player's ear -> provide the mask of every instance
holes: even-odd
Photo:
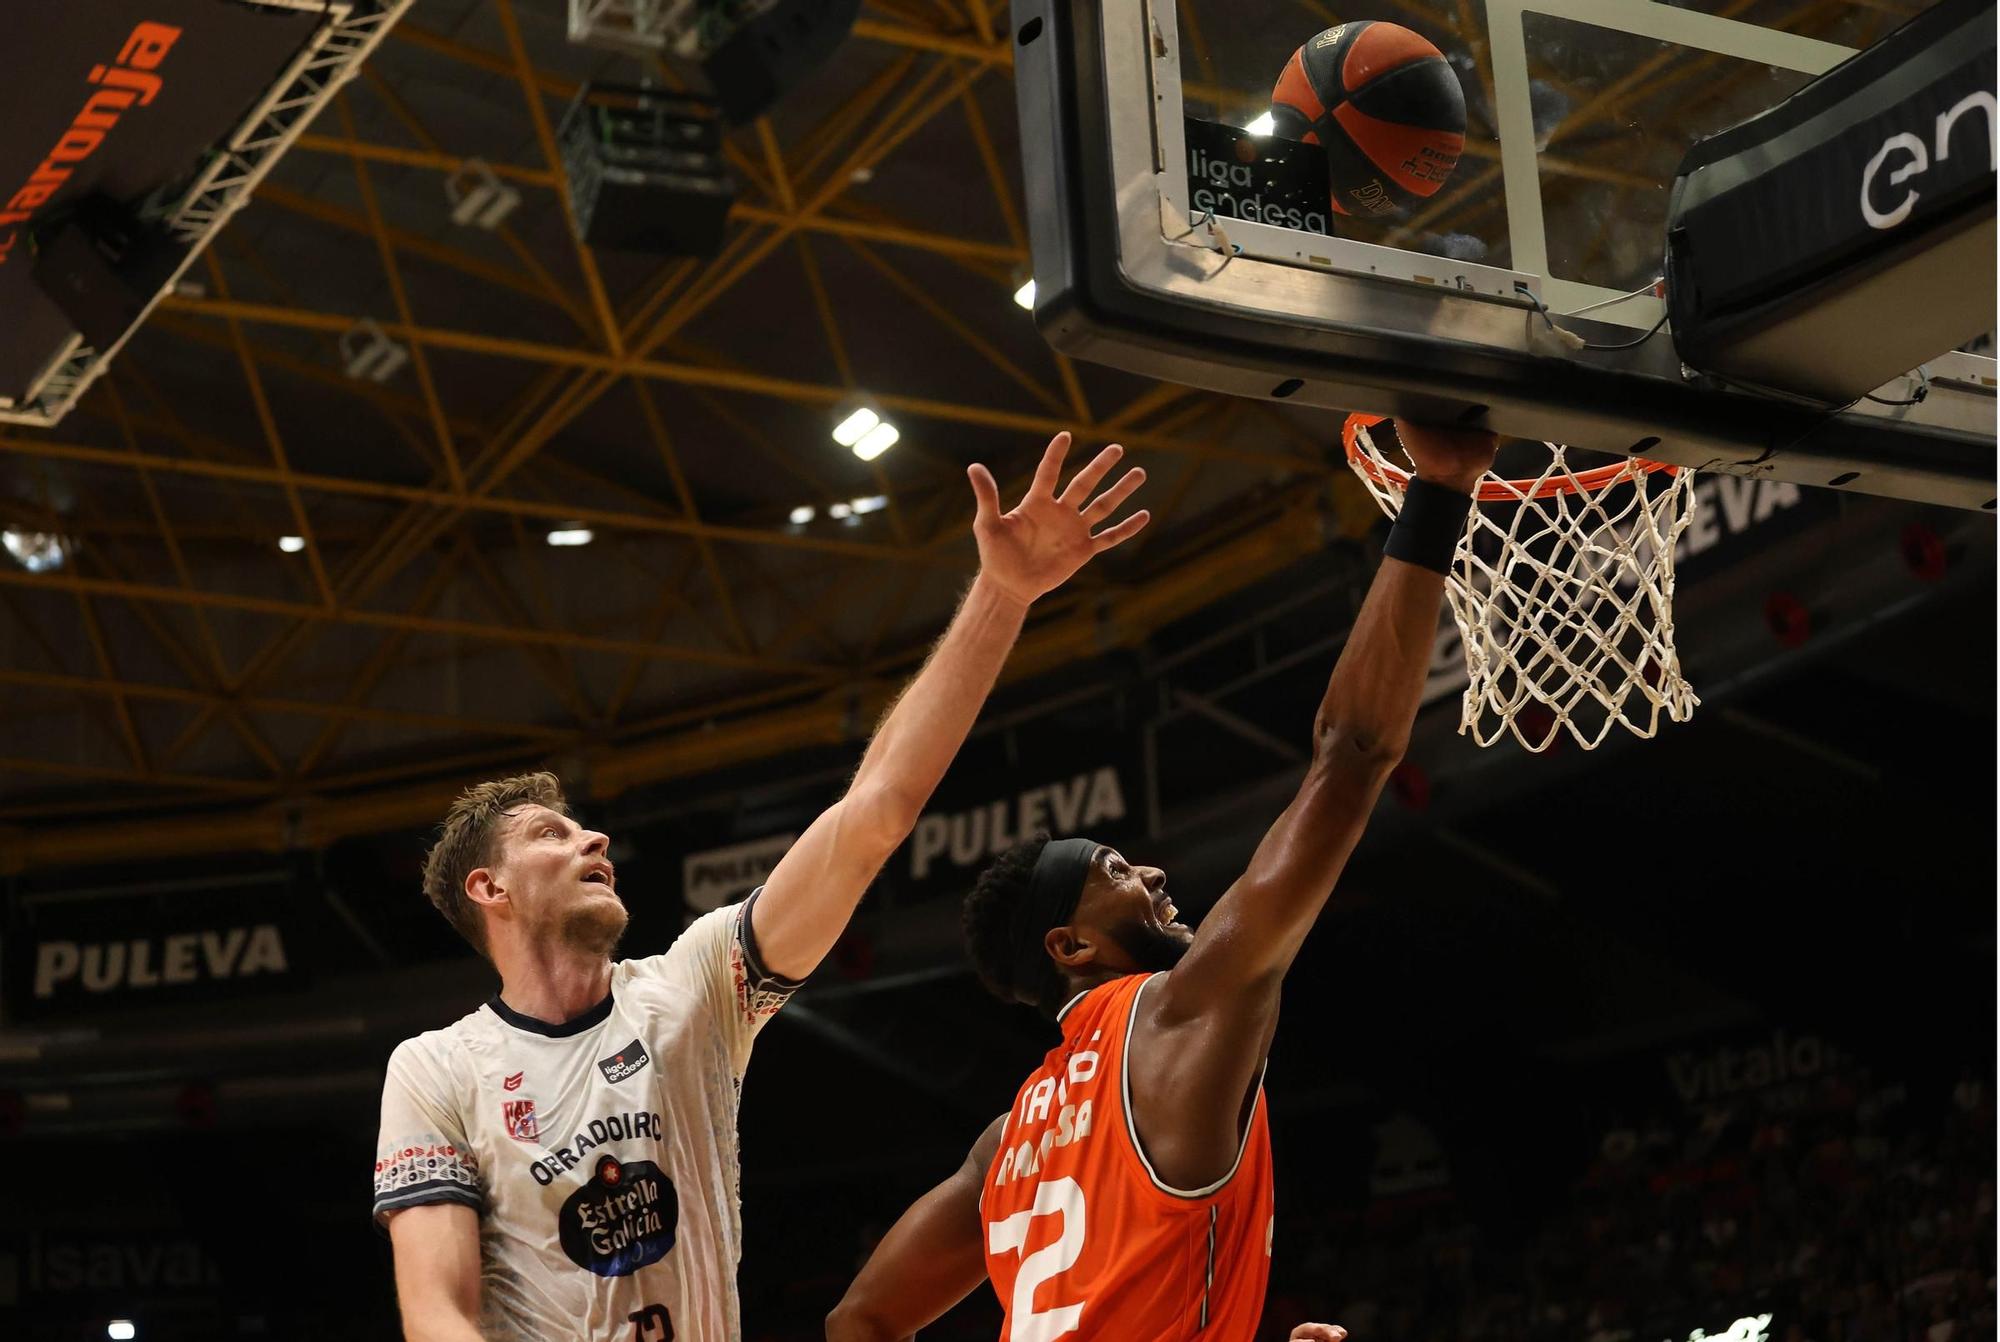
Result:
[[[1082,935],[1073,926],[1061,926],[1049,930],[1045,935],[1045,947],[1052,958],[1061,968],[1078,970],[1095,962],[1096,948],[1090,939]]]
[[[475,905],[491,906],[507,902],[508,896],[497,880],[492,868],[480,867],[469,871],[465,879],[464,891],[467,898]]]

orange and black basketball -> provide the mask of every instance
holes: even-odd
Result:
[[[1405,212],[1435,193],[1455,169],[1462,149],[1466,122],[1464,96],[1456,74],[1435,46],[1413,31],[1388,22],[1355,21],[1324,30],[1300,47],[1288,62],[1271,94],[1276,135],[1322,146],[1329,165],[1332,209],[1341,214],[1379,216]]]

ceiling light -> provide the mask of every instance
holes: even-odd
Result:
[[[304,538],[296,535],[287,535],[279,537],[278,546],[282,552],[289,554],[301,552],[307,546]]]
[[[1013,294],[1013,301],[1021,308],[1032,311],[1034,306],[1036,295],[1036,283],[1031,277]]]
[[[790,510],[789,519],[793,525],[804,525],[811,522],[815,516],[815,509],[809,505],[800,505]]]
[[[1275,129],[1275,120],[1273,114],[1267,111],[1254,119],[1244,128],[1249,135],[1261,137],[1271,135]]]
[[[837,423],[832,431],[833,440],[842,447],[853,448],[868,434],[882,423],[881,416],[871,407],[862,405],[855,408]]]
[[[445,193],[451,208],[451,218],[456,224],[494,230],[518,207],[522,198],[518,190],[501,181],[486,161],[476,157],[465,160],[457,171],[445,180]]]
[[[114,1342],[129,1342],[136,1337],[136,1327],[130,1320],[110,1320],[107,1326],[107,1337]]]
[[[0,544],[23,568],[32,573],[41,573],[61,567],[64,556],[64,544],[61,537],[53,533],[27,531],[10,527],[0,532]]]
[[[835,502],[829,506],[828,511],[829,516],[837,520],[846,520],[852,515],[852,506],[844,502]]]
[[[586,545],[592,542],[594,536],[590,529],[578,526],[548,531],[546,539],[549,546],[562,547],[573,547]]]
[[[893,424],[885,420],[881,420],[871,428],[856,442],[851,445],[855,456],[865,462],[872,461],[879,457],[899,440],[900,432]]]
[[[409,359],[408,348],[389,337],[373,319],[364,318],[357,321],[341,335],[338,345],[345,373],[350,378],[384,383],[390,380]]]
[[[849,507],[854,514],[863,515],[881,510],[887,506],[888,500],[886,496],[879,495],[856,498],[850,501]]]

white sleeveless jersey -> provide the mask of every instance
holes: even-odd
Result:
[[[435,1202],[460,1202],[480,1212],[482,1335],[490,1342],[665,1342],[737,1342],[740,1332],[736,1271],[741,1249],[737,1117],[741,1081],[755,1035],[798,985],[762,969],[748,928],[747,901],[701,916],[662,955],[615,963],[607,1000],[559,1027],[521,1016],[495,998],[458,1022],[401,1043],[388,1063],[374,1183],[374,1213],[379,1225],[404,1208]]]

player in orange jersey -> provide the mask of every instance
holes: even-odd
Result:
[[[968,951],[984,983],[1003,998],[1031,1003],[1060,1024],[1062,1038],[1020,1088],[1013,1106],[983,1133],[958,1172],[918,1201],[889,1231],[827,1322],[829,1342],[906,1340],[989,1278],[1007,1314],[1000,1342],[1251,1342],[1261,1318],[1272,1247],[1272,1171],[1262,1074],[1278,1016],[1281,980],[1328,897],[1409,737],[1435,636],[1443,585],[1478,479],[1495,457],[1492,434],[1404,425],[1401,438],[1417,474],[1314,721],[1312,764],[1299,791],[1197,932],[1180,921],[1163,872],[1086,838],[1031,839],[995,859],[965,903]],[[1304,1324],[1294,1338],[1336,1338],[1338,1328]]]

